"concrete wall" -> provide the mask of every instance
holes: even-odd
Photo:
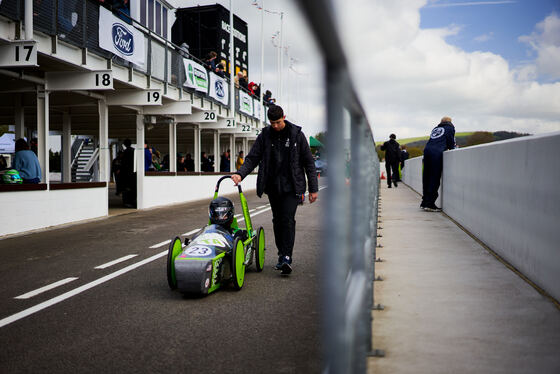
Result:
[[[556,299],[560,300],[560,159],[560,132],[536,136],[526,137],[445,152],[443,176],[443,211]],[[404,182],[421,193],[421,157],[406,160]]]
[[[538,285],[560,301],[560,161],[560,132],[551,134],[520,138],[452,151],[444,153],[444,166],[443,183],[444,193],[443,208],[445,212]]]
[[[209,199],[213,196],[216,183],[220,177],[219,175],[204,175],[200,176],[146,176],[144,179],[144,189],[143,208],[148,208],[204,199]],[[251,174],[245,178],[241,184],[243,191],[250,191],[256,189],[256,174]],[[238,192],[232,181],[224,180],[220,186],[220,196]]]
[[[100,217],[108,216],[107,188],[97,187],[99,188],[84,188],[67,190],[7,192],[0,193],[0,205],[1,209],[0,222],[0,236],[33,230]]]

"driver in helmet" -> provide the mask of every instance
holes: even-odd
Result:
[[[234,216],[234,206],[231,200],[227,198],[223,197],[218,197],[210,202],[209,209],[209,215],[210,223],[213,224],[219,225],[230,233],[234,235],[234,237],[240,236],[244,241],[246,230],[240,230],[238,225],[237,220]]]

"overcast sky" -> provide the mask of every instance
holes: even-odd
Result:
[[[500,130],[536,133],[560,131],[560,0],[474,1],[442,0],[334,0],[339,26],[358,92],[377,140],[387,139],[390,133],[396,133],[398,138],[427,135],[443,115],[452,116],[457,131],[496,131]],[[284,58],[282,106],[293,121],[302,126],[307,135],[313,135],[324,129],[325,116],[322,63],[312,38],[295,2],[288,0],[265,0],[264,52],[265,56],[264,85],[273,91],[273,96],[279,97],[277,53],[278,37],[272,38],[280,29],[280,17],[271,11],[284,11],[284,43],[287,47]],[[255,4],[262,5],[262,0],[233,0],[234,12],[249,24],[250,81],[260,82],[260,51],[261,12]],[[229,9],[229,1],[175,0],[172,4],[182,7],[220,3]]]

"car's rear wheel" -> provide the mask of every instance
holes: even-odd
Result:
[[[245,253],[243,243],[239,238],[236,238],[233,243],[232,258],[232,271],[233,285],[236,290],[240,290],[243,286],[244,282],[245,270],[245,263],[244,265],[245,257]]]
[[[264,267],[265,253],[265,233],[263,227],[259,227],[257,231],[256,239],[254,244],[255,246],[255,258],[256,268],[257,272],[261,272]]]
[[[167,278],[169,286],[172,290],[177,288],[177,283],[175,273],[175,269],[174,262],[176,257],[181,253],[182,249],[182,243],[180,237],[175,237],[171,242],[169,246],[167,260]]]

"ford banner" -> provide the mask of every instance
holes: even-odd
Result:
[[[108,10],[101,6],[99,16],[99,46],[104,49],[111,52],[120,57],[137,65],[143,66],[145,62],[145,38],[143,34],[131,25],[116,17]]]
[[[210,83],[209,96],[217,100],[225,105],[229,105],[229,88],[228,83],[226,80],[211,72],[209,73],[210,79]]]
[[[192,60],[183,58],[183,60],[185,69],[186,79],[183,85],[201,92],[208,93],[208,75],[206,70],[203,65],[199,64]]]

